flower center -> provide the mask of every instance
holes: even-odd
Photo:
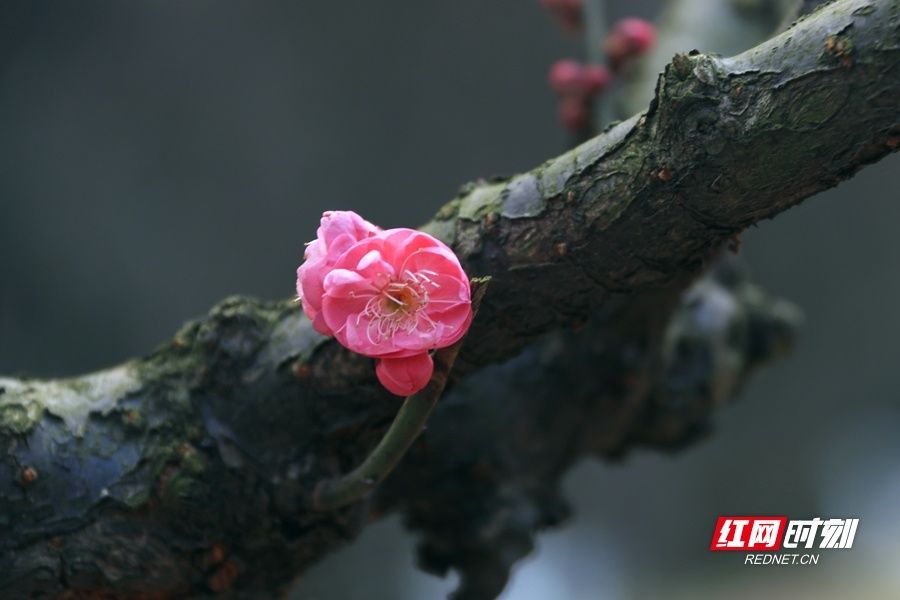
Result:
[[[398,279],[392,279],[380,288],[369,300],[363,312],[369,319],[367,330],[367,336],[370,342],[375,344],[392,337],[399,332],[413,333],[423,321],[433,330],[436,326],[425,310],[429,302],[428,286],[439,287],[429,276],[434,272],[426,271],[415,273],[407,271]]]
[[[427,303],[427,292],[423,290],[418,290],[408,284],[401,282],[393,282],[388,284],[382,292],[383,304],[384,313],[395,313],[399,311],[409,313],[417,310]]]

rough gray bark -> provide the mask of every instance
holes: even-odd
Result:
[[[687,289],[739,231],[837,183],[900,145],[900,1],[844,0],[825,7],[761,46],[728,60],[701,54],[677,55],[660,79],[650,108],[568,153],[513,179],[469,185],[424,228],[452,244],[471,275],[493,275],[492,286],[457,363],[455,384],[432,416],[428,430],[395,474],[366,501],[334,512],[311,512],[307,496],[317,480],[352,468],[378,440],[400,403],[376,384],[370,362],[315,334],[294,304],[228,299],[150,356],[98,374],[58,382],[0,379],[0,597],[183,597],[218,593],[253,599],[283,588],[307,565],[355,536],[366,523],[387,511],[400,511],[423,537],[422,563],[431,570],[459,569],[464,577],[459,597],[487,598],[501,591],[509,565],[529,549],[534,530],[558,522],[566,512],[554,485],[572,461],[585,454],[615,457],[636,444],[670,447],[688,442],[706,429],[711,410],[729,398],[752,368],[781,353],[790,341],[795,314],[725,265]]]

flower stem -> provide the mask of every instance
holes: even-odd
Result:
[[[421,432],[429,416],[443,392],[449,375],[466,336],[450,346],[438,350],[433,354],[434,371],[429,383],[420,391],[406,398],[389,429],[375,448],[363,462],[351,472],[335,478],[319,481],[313,491],[311,504],[314,510],[332,510],[355,502],[382,482],[393,470]],[[471,279],[471,305],[474,317],[485,294],[490,277]]]

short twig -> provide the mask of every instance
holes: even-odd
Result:
[[[312,508],[319,510],[331,510],[353,503],[381,483],[392,471],[421,432],[429,416],[441,395],[465,337],[450,346],[438,350],[433,354],[434,370],[432,377],[426,387],[417,393],[406,398],[389,429],[375,448],[361,464],[348,474],[319,482],[315,487],[312,496]],[[471,279],[472,292],[471,303],[474,318],[487,287],[489,277]]]

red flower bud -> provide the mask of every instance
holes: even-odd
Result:
[[[552,12],[559,23],[565,30],[574,33],[580,32],[582,28],[583,0],[539,0],[541,7]]]
[[[574,60],[564,59],[556,62],[552,65],[548,75],[549,84],[554,91],[561,95],[568,95],[580,93],[582,89],[583,73],[583,66]]]
[[[635,54],[643,54],[652,47],[656,39],[656,34],[654,26],[646,20],[638,18],[632,17],[620,20],[616,24],[614,30],[620,33],[628,44],[631,50]]]
[[[650,22],[634,17],[628,17],[617,22],[609,36],[613,45],[624,45],[623,50],[626,50],[629,55],[634,56],[644,53],[651,48],[656,41],[656,30]]]
[[[631,55],[629,45],[624,36],[620,32],[612,31],[606,38],[603,43],[603,49],[611,68],[616,72],[622,66]]]
[[[594,95],[601,92],[608,87],[611,81],[612,77],[608,68],[602,65],[588,65],[583,68],[582,75],[582,85],[587,95]]]
[[[573,96],[575,95],[561,98],[558,110],[558,117],[561,124],[568,130],[576,133],[585,130],[589,123],[589,110],[585,99],[581,96]]]

